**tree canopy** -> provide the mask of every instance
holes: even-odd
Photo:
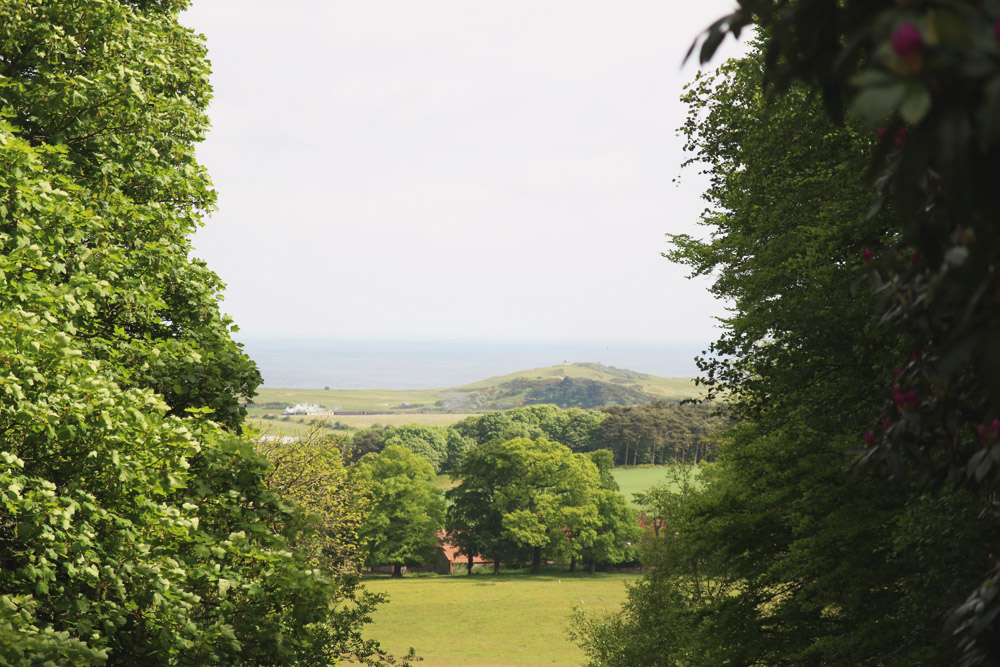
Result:
[[[210,181],[193,153],[207,126],[205,110],[211,94],[204,43],[176,20],[186,1],[41,3],[16,0],[0,4],[0,662],[13,665],[57,664],[231,665],[334,664],[347,653],[377,660],[378,646],[359,634],[373,601],[363,596],[347,566],[349,550],[337,557],[341,566],[324,565],[309,545],[318,528],[350,538],[353,518],[331,514],[324,525],[267,484],[268,463],[239,432],[243,415],[240,400],[251,396],[261,377],[231,336],[233,324],[218,311],[221,281],[190,254],[190,235],[215,200]],[[331,477],[329,487],[351,498],[350,489]]]
[[[605,454],[592,457],[572,452],[568,447],[545,439],[514,438],[504,441],[496,439],[469,451],[453,473],[458,485],[446,493],[448,500],[447,529],[452,540],[466,554],[480,553],[493,560],[497,569],[502,560],[519,560],[529,553],[533,572],[538,572],[543,558],[562,558],[569,561],[573,570],[578,559],[585,558],[590,562],[620,562],[626,558],[624,543],[634,536],[635,519],[610,476],[610,457]]]
[[[426,459],[402,446],[389,444],[379,453],[366,455],[354,467],[354,472],[371,490],[373,501],[372,508],[359,532],[365,542],[366,562],[369,566],[390,565],[394,567],[393,576],[402,576],[402,565],[421,565],[434,561],[434,551],[438,544],[438,533],[444,526],[444,502],[441,492],[434,485],[435,471]]]
[[[685,93],[691,114],[684,128],[693,162],[703,164],[710,177],[703,222],[711,230],[705,239],[675,235],[669,257],[713,278],[713,291],[733,304],[721,337],[700,362],[704,380],[741,422],[722,437],[715,463],[692,485],[675,492],[665,488],[646,498],[660,534],[647,542],[642,558],[648,573],[618,616],[580,620],[579,637],[595,665],[842,664],[989,664],[990,606],[969,607],[967,595],[989,595],[980,584],[994,546],[998,518],[982,494],[990,475],[953,475],[955,451],[947,443],[975,437],[978,448],[988,452],[976,433],[984,418],[971,409],[957,410],[946,420],[935,403],[983,384],[978,380],[934,389],[948,344],[916,320],[903,322],[884,298],[886,280],[903,281],[916,270],[928,282],[947,260],[924,251],[923,242],[948,244],[947,237],[914,239],[915,227],[899,228],[903,202],[873,188],[866,177],[884,142],[859,118],[833,123],[807,82],[779,76],[842,40],[808,42],[809,53],[785,51],[791,32],[812,36],[841,28],[857,16],[835,19],[841,8],[852,7],[860,16],[883,6],[803,1],[784,14],[785,3],[741,3],[760,10],[761,40],[748,57],[723,64],[714,74],[701,74]],[[911,136],[901,136],[889,169],[904,168]],[[934,453],[916,440],[952,428],[958,440],[939,440]],[[833,12],[822,26],[810,23],[821,5]],[[909,300],[937,299],[921,289],[907,292]],[[941,623],[951,611],[953,626]]]

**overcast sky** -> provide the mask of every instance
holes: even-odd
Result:
[[[660,257],[668,232],[702,233],[697,224],[703,184],[692,171],[675,185],[684,156],[677,131],[686,113],[678,98],[695,69],[680,63],[694,36],[735,4],[731,1],[602,0],[406,1],[362,0],[197,0],[181,21],[206,36],[213,67],[212,132],[198,151],[219,192],[219,209],[195,238],[196,253],[228,283],[224,305],[242,329],[241,337],[571,340],[608,339],[706,343],[714,338],[714,316],[724,312],[707,292],[708,282],[687,280],[685,270]]]

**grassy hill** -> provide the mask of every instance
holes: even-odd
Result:
[[[456,387],[413,390],[389,390],[385,389],[353,390],[287,389],[262,388],[249,408],[251,417],[259,418],[266,413],[280,414],[286,405],[305,403],[320,405],[330,412],[384,412],[395,413],[422,412],[458,414],[507,409],[523,405],[551,403],[564,407],[599,407],[605,405],[635,405],[662,399],[679,399],[691,397],[698,393],[691,378],[664,378],[592,363],[575,363],[520,371]]]

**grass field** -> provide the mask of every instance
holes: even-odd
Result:
[[[551,570],[541,575],[505,574],[495,577],[490,574],[439,576],[417,576],[394,580],[387,577],[365,577],[366,586],[370,591],[387,593],[392,600],[374,613],[374,624],[368,633],[394,654],[405,654],[412,645],[423,659],[421,667],[532,667],[544,665],[580,665],[586,656],[569,640],[566,632],[574,606],[590,612],[617,609],[626,598],[625,583],[637,581],[640,575],[622,574],[569,575],[566,571]]]
[[[615,468],[612,473],[620,488],[620,491],[630,503],[635,504],[633,494],[645,491],[656,483],[669,480],[672,466],[640,466]],[[435,487],[445,491],[456,486],[458,482],[453,482],[449,474],[438,474],[435,480]],[[695,466],[685,467],[696,479],[702,468]]]
[[[316,420],[324,420],[332,424],[338,421],[349,426],[349,432],[365,429],[377,424],[385,426],[397,426],[414,424],[428,426],[448,426],[469,416],[468,414],[450,413],[359,415],[317,416],[290,416],[286,422],[282,416],[275,419],[263,419],[256,415],[267,413],[280,414],[277,410],[252,409],[248,420],[250,424],[264,432],[277,435],[301,436],[309,431],[309,422]],[[324,432],[337,432],[344,433],[345,431],[324,430]]]
[[[672,466],[640,466],[638,467],[623,467],[615,468],[612,473],[619,485],[620,491],[630,503],[634,504],[633,493],[642,492],[659,482],[668,480]],[[686,468],[696,478],[702,468],[696,466],[691,466]]]

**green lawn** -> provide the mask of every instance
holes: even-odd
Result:
[[[641,466],[637,467],[623,467],[615,468],[612,473],[620,488],[620,492],[634,505],[633,493],[643,492],[658,482],[667,481],[671,466]],[[701,467],[691,465],[690,470],[695,479],[700,472]]]
[[[368,590],[390,594],[391,600],[375,613],[373,626],[367,634],[379,640],[385,648],[396,654],[405,654],[412,645],[424,660],[416,664],[425,667],[475,666],[480,667],[523,667],[547,665],[580,665],[586,656],[568,638],[566,630],[574,607],[581,607],[588,612],[617,609],[626,598],[625,583],[637,581],[640,575],[624,574],[569,574],[564,571],[551,570],[543,575],[512,574],[495,576],[486,573],[446,576],[417,576],[396,580],[386,577],[365,577]]]
[[[398,426],[415,424],[425,426],[448,426],[469,416],[468,414],[448,413],[408,414],[360,415],[343,415],[331,416],[309,415],[289,416],[288,421],[282,415],[275,419],[263,419],[257,416],[266,412],[280,415],[282,411],[276,410],[267,411],[256,408],[250,411],[248,422],[265,433],[276,435],[303,436],[310,430],[309,422],[314,421],[341,422],[349,427],[349,431],[324,429],[322,433],[347,433],[369,428],[376,424],[387,426]]]

